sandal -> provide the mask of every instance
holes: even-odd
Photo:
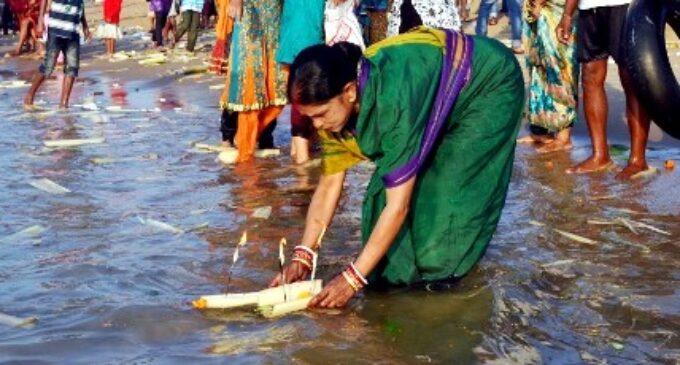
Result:
[[[495,17],[490,17],[488,21],[488,25],[489,25],[493,26],[498,24],[498,18],[494,16]]]

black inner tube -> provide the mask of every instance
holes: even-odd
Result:
[[[665,24],[669,24],[676,34],[680,35],[680,0],[633,0],[628,11],[624,36],[624,63],[632,79],[638,96],[656,124],[667,133],[675,138],[680,139],[680,86],[673,72],[665,46]]]

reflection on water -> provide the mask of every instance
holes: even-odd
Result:
[[[248,291],[262,288],[277,271],[277,243],[282,236],[292,243],[298,242],[318,168],[291,168],[286,156],[223,168],[212,155],[192,151],[192,142],[209,138],[210,144],[218,141],[217,111],[201,85],[183,84],[181,90],[173,85],[99,77],[86,80],[98,104],[148,110],[158,106],[162,111],[125,113],[83,112],[24,114],[15,110],[22,93],[11,94],[0,110],[8,119],[0,140],[0,239],[35,224],[47,228],[36,239],[0,243],[0,312],[22,317],[39,316],[40,322],[31,329],[0,327],[0,362],[53,363],[389,363],[615,363],[672,362],[680,358],[680,262],[678,172],[663,172],[651,179],[621,185],[608,173],[590,177],[563,175],[563,169],[589,152],[581,139],[572,153],[538,156],[520,146],[507,205],[497,233],[482,263],[452,292],[401,291],[364,293],[345,310],[299,313],[273,321],[263,319],[249,309],[196,312],[187,303],[197,296],[225,291],[234,246],[245,229],[250,239],[233,270],[231,290]],[[323,246],[320,275],[326,280],[337,274],[358,251],[361,196],[373,168],[364,164],[350,174],[340,208]],[[105,144],[68,149],[46,149],[42,140],[105,137]],[[27,181],[46,177],[73,191],[65,195],[51,195],[30,186]],[[659,167],[666,158],[680,160],[679,146],[652,145],[650,160]],[[176,235],[141,224],[138,217],[154,219],[190,232]],[[587,220],[624,221],[656,227],[633,232],[624,225],[592,225]],[[554,228],[598,241],[592,246],[556,233]],[[250,217],[254,209],[272,206],[272,216],[267,220]],[[276,134],[277,143],[288,145],[287,131],[282,127]],[[614,156],[622,166],[626,151]]]

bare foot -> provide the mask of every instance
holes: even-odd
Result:
[[[592,156],[591,157],[577,165],[573,166],[564,171],[568,174],[581,174],[592,173],[608,169],[614,165],[613,161],[607,157],[608,158],[599,158]]]
[[[646,171],[650,170],[649,166],[644,162],[640,164],[629,164],[621,171],[616,175],[616,179],[622,181],[626,181],[631,179],[635,177],[635,175],[646,172]]]
[[[29,94],[27,94],[24,99],[23,103],[23,107],[25,111],[31,111],[35,110],[33,96]]]
[[[566,151],[571,150],[573,146],[570,141],[566,142],[562,141],[558,139],[556,139],[551,142],[546,143],[536,149],[537,153],[543,154],[560,151]]]
[[[545,144],[553,142],[554,140],[555,139],[550,136],[546,135],[540,135],[530,134],[528,135],[517,139],[517,143],[522,144]]]

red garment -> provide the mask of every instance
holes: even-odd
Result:
[[[21,23],[25,18],[30,18],[37,23],[39,17],[41,0],[8,0],[8,4],[12,12],[17,18]]]
[[[28,0],[8,0],[8,3],[13,14],[14,14],[18,17],[22,16],[28,9]]]
[[[122,7],[122,0],[104,0],[103,7],[103,18],[106,23],[119,25],[120,20],[120,15]]]

